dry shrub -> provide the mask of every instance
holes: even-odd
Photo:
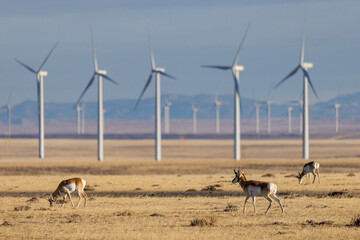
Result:
[[[286,175],[285,178],[294,178],[298,176],[295,174],[288,174],[290,175]]]
[[[28,203],[37,202],[40,200],[36,197],[33,197],[28,200],[27,201]]]
[[[69,223],[78,223],[82,222],[82,217],[78,214],[74,214],[70,216],[68,222]]]
[[[211,185],[204,187],[206,188],[201,189],[201,191],[211,191],[209,192],[216,191],[224,191],[221,189],[217,189],[217,187],[221,187],[221,185],[219,184],[215,184],[217,185]]]
[[[355,226],[359,227],[360,225],[360,214],[358,214],[352,218],[351,221],[351,226]]]
[[[267,174],[262,175],[262,177],[270,177],[275,178],[275,174],[269,173],[265,173]]]
[[[122,212],[118,212],[114,214],[117,216],[132,216],[133,214],[133,212],[131,211],[126,210]]]
[[[138,191],[142,190],[142,189],[138,187],[138,188],[133,189],[136,191]]]
[[[208,216],[204,218],[197,218],[191,221],[190,226],[201,226],[199,227],[208,226],[214,226],[218,221],[218,220],[217,216],[211,215],[213,216]]]
[[[10,226],[13,225],[8,222],[9,221],[4,221],[0,226]]]
[[[330,220],[318,222],[311,220],[306,220],[306,223],[304,224],[309,225],[315,226],[322,225],[331,225],[335,222]]]
[[[84,189],[84,191],[95,191],[95,188],[94,187],[90,185],[86,185]]]
[[[20,206],[18,207],[14,207],[14,211],[27,211],[32,208],[29,206]]]
[[[194,189],[189,189],[184,192],[196,192],[198,190]]]
[[[226,212],[234,211],[238,211],[240,209],[235,205],[233,205],[229,203],[228,204],[224,210]]]
[[[158,213],[154,213],[149,216],[153,217],[162,217],[165,215]]]
[[[346,176],[350,177],[354,177],[356,175],[354,173],[350,173]]]
[[[339,198],[344,197],[351,197],[349,198],[353,197],[347,192],[343,191],[333,191],[329,193],[328,192],[327,196],[332,197],[341,197]]]

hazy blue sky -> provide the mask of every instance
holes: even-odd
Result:
[[[237,0],[221,1],[183,1],[157,0],[97,1],[91,0],[69,1],[48,1],[10,0],[1,2],[0,15],[0,63],[1,69],[0,92],[0,106],[6,103],[10,89],[14,88],[13,103],[36,98],[35,76],[14,61],[15,57],[37,69],[55,42],[59,41],[59,45],[44,68],[50,74],[45,79],[45,102],[71,102],[76,100],[85,87],[91,76],[93,68],[89,24],[93,26],[97,54],[100,68],[108,70],[108,75],[119,82],[120,87],[104,82],[104,99],[123,98],[137,98],[150,72],[150,64],[146,33],[146,23],[149,23],[156,64],[179,79],[175,81],[162,78],[162,93],[191,94],[205,93],[214,94],[233,94],[233,81],[229,72],[200,68],[201,64],[218,65],[227,65],[231,64],[247,24],[253,22],[238,63],[245,66],[245,71],[240,73],[240,84],[242,96],[252,97],[253,88],[258,98],[266,98],[270,86],[284,77],[298,64],[303,26],[306,18],[306,38],[305,61],[314,63],[314,69],[308,70],[321,100],[326,100],[335,96],[339,87],[341,93],[359,91],[360,59],[360,1],[351,0],[333,1],[241,1]],[[271,92],[271,99],[276,102],[297,99],[301,91],[302,75],[299,73],[278,89]],[[85,100],[96,100],[96,87],[95,83],[85,97]],[[154,96],[154,84],[153,83],[144,97]],[[313,103],[316,99],[311,95],[310,99]]]

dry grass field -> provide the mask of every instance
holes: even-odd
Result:
[[[301,142],[296,140],[251,140],[243,141],[242,154],[243,160],[236,162],[232,158],[232,141],[224,140],[163,140],[163,162],[153,161],[153,140],[105,140],[105,162],[99,163],[96,159],[96,140],[46,140],[46,160],[37,159],[37,141],[32,139],[16,139],[11,141],[2,139],[0,156],[0,239],[222,239],[240,238],[255,239],[359,239],[360,227],[352,225],[352,218],[360,217],[360,140],[319,140],[311,141],[310,154],[313,160],[320,162],[321,183],[299,185],[294,176],[302,167],[305,162],[301,158]],[[277,183],[278,195],[284,206],[284,215],[278,205],[274,202],[268,214],[264,215],[267,205],[267,200],[257,197],[257,215],[253,216],[252,201],[248,201],[246,214],[241,213],[245,197],[239,185],[231,183],[234,167],[243,168],[248,178]],[[77,176],[85,178],[88,184],[87,192],[89,196],[88,206],[72,209],[70,203],[66,203],[64,207],[57,206],[50,208],[47,199],[61,180]],[[78,199],[75,194],[73,200],[77,203]]]

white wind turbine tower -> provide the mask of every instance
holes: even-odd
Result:
[[[172,103],[166,100],[164,106],[164,133],[169,133],[170,131],[170,108],[172,104]]]
[[[271,132],[271,106],[272,102],[269,100],[266,101],[267,109],[267,131],[269,135]]]
[[[240,65],[237,65],[240,55],[241,50],[245,39],[250,26],[250,24],[249,24],[246,29],[245,33],[239,47],[234,60],[231,66],[216,66],[206,65],[201,67],[220,69],[221,70],[231,70],[233,77],[235,85],[234,94],[234,159],[236,160],[240,160],[241,153],[240,152],[240,100],[239,79],[239,72],[244,70],[244,66]]]
[[[218,98],[219,97],[215,96],[214,106],[216,107],[216,123],[215,121],[216,133],[219,134],[220,132],[220,107],[222,104],[222,102],[218,100]]]
[[[337,103],[339,102],[338,101],[336,98],[336,101],[334,105],[335,111],[335,130],[337,134],[339,131],[339,109],[341,105]]]
[[[80,106],[81,110],[81,133],[83,136],[85,129],[85,105],[83,102]]]
[[[107,71],[105,70],[99,70],[96,55],[94,44],[92,29],[91,29],[92,51],[93,51],[94,71],[94,72],[89,82],[77,101],[75,106],[79,103],[86,92],[95,80],[96,76],[98,79],[98,122],[97,126],[98,134],[98,159],[99,161],[103,161],[103,142],[104,126],[103,93],[103,86],[102,82],[103,78],[117,85],[118,85],[118,83],[107,76]]]
[[[288,110],[288,133],[291,134],[292,132],[292,118],[291,113],[293,109],[293,107],[289,106],[287,110]]]
[[[193,134],[196,134],[197,132],[197,116],[198,108],[194,107],[194,105],[192,105],[193,121]]]
[[[260,130],[259,117],[259,113],[261,105],[259,104],[255,101],[254,104],[256,115],[256,134],[259,134]]]
[[[304,62],[304,53],[305,37],[305,33],[303,33],[302,43],[300,57],[300,61],[298,66],[283,79],[274,87],[276,88],[279,86],[289,78],[295,74],[299,69],[301,69],[303,73],[303,128],[303,158],[305,159],[309,159],[309,126],[308,105],[308,85],[309,83],[316,97],[318,98],[318,96],[309,77],[308,70],[309,69],[313,67],[313,64],[311,63]]]
[[[161,161],[162,156],[161,145],[161,94],[160,75],[162,75],[172,79],[176,78],[166,73],[164,68],[160,68],[155,66],[155,62],[151,45],[150,38],[149,29],[148,31],[148,39],[150,51],[151,68],[151,72],[141,93],[137,102],[136,103],[135,108],[137,107],[143,95],[150,83],[152,79],[152,77],[155,73],[155,160],[157,161]]]
[[[57,42],[48,54],[40,66],[38,70],[35,70],[17,59],[15,59],[15,61],[36,75],[37,85],[37,92],[38,114],[38,121],[39,127],[38,125],[39,137],[39,158],[43,159],[45,157],[44,142],[44,135],[45,137],[44,128],[44,104],[43,85],[43,81],[44,77],[48,75],[48,72],[42,70],[42,69],[50,56],[58,44]]]
[[[7,105],[3,106],[2,108],[7,110],[8,126],[8,137],[11,137],[11,111],[13,107],[14,106],[10,105],[11,96],[12,96],[13,89],[11,89],[8,100]]]
[[[81,133],[81,106],[79,102],[76,106],[77,116],[77,134],[80,135]]]

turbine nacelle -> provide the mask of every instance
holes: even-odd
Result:
[[[336,108],[338,108],[342,105],[338,104],[334,104],[335,109]]]
[[[164,73],[165,72],[165,68],[155,67],[153,71],[155,72],[159,72]]]
[[[48,72],[47,71],[43,71],[41,70],[36,74],[40,77],[44,77],[48,76]]]
[[[96,73],[102,75],[106,75],[107,73],[107,71],[105,70],[97,70]]]
[[[311,63],[305,62],[301,64],[302,67],[307,70],[308,69],[314,68],[313,67],[313,63]]]
[[[236,72],[240,71],[244,71],[244,66],[240,65],[236,65],[232,67],[233,71]]]

